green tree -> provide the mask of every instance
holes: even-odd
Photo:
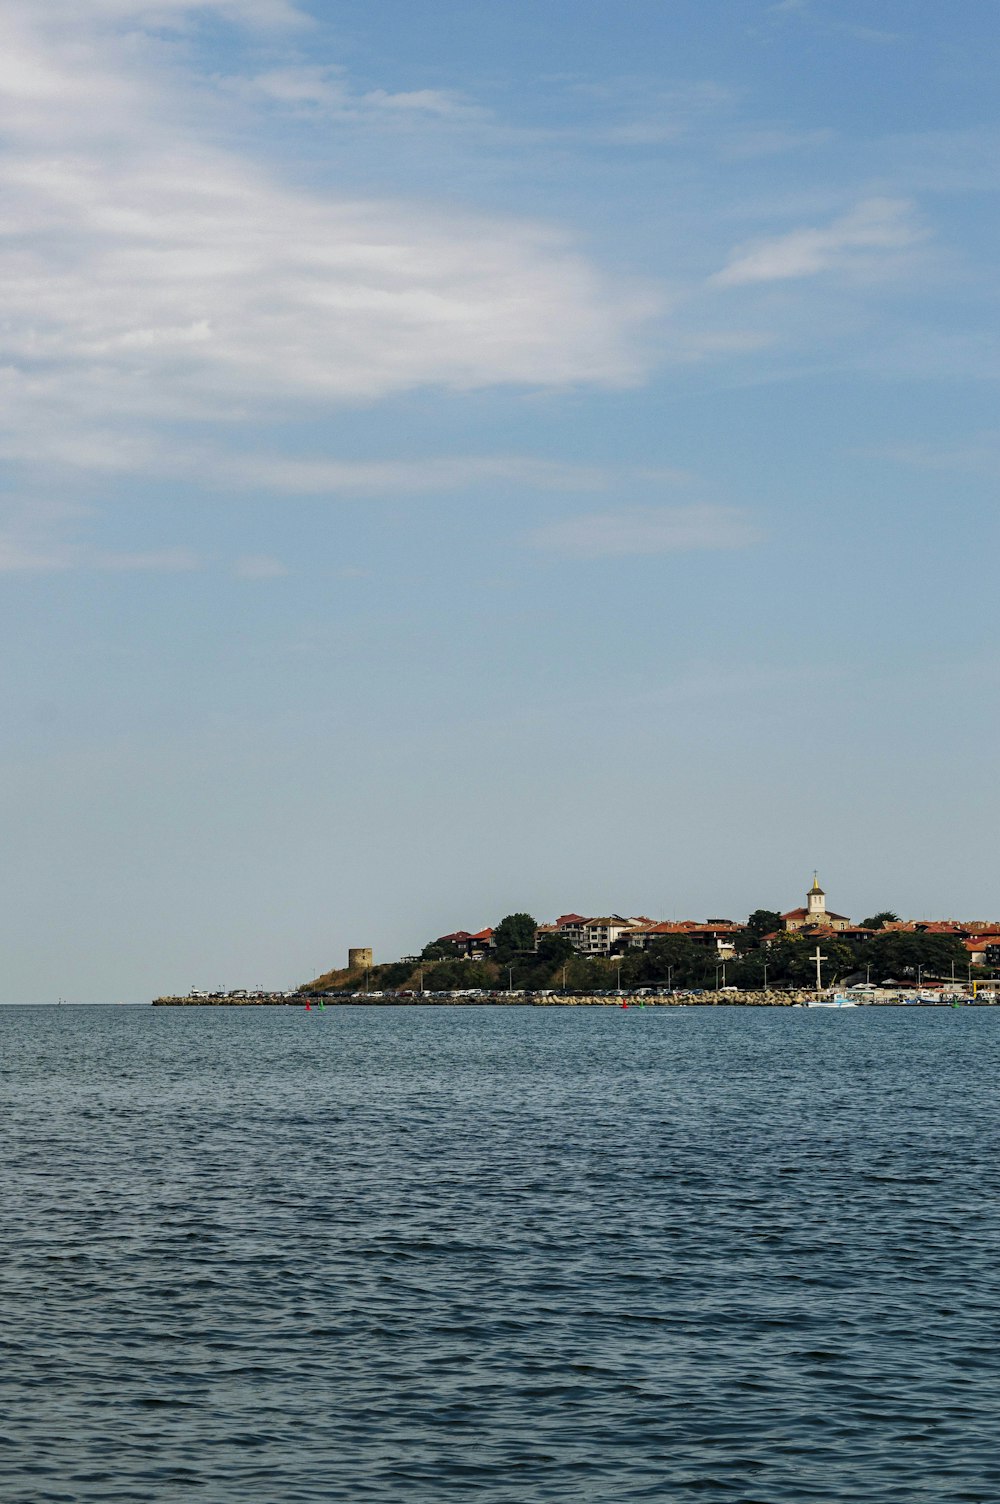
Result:
[[[453,943],[444,943],[436,940],[427,943],[421,952],[420,960],[426,961],[449,960],[457,958],[457,952]]]
[[[537,954],[539,962],[551,968],[561,966],[577,954],[574,946],[565,936],[557,935],[546,935],[539,941]]]
[[[960,940],[951,936],[931,935],[914,931],[892,931],[875,936],[861,947],[858,954],[859,966],[871,967],[873,981],[891,978],[916,978],[918,971],[924,976],[947,979],[951,977],[953,965],[956,972],[965,972],[969,956]]]
[[[494,929],[493,941],[495,950],[501,955],[534,950],[537,925],[535,920],[529,913],[519,912],[505,916]]]
[[[506,967],[511,966],[514,985],[519,988],[533,990],[550,989],[563,986],[564,969],[566,974],[566,985],[570,986],[569,977],[570,967],[578,954],[572,944],[564,936],[546,935],[539,941],[537,954],[507,953],[509,958],[504,964],[504,986],[507,982]]]
[[[892,911],[882,911],[861,921],[861,928],[880,930],[888,923],[894,923],[899,922],[899,916]]]
[[[783,927],[782,915],[778,911],[763,909],[757,909],[750,914],[743,932],[759,945],[764,937],[782,931]]]
[[[750,953],[739,962],[733,975],[738,986],[763,986],[763,968],[766,960],[768,986],[814,987],[816,979],[815,949],[818,942],[822,953],[821,976],[824,986],[832,985],[858,965],[855,949],[847,942],[826,935],[820,942],[816,936],[804,937],[793,932],[780,935],[765,948]]]
[[[656,942],[646,950],[637,954],[641,957],[638,981],[647,985],[671,985],[675,987],[699,987],[705,985],[710,973],[714,980],[714,956],[684,936],[668,936]]]

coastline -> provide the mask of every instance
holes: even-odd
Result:
[[[267,994],[248,998],[233,998],[222,995],[210,997],[159,997],[152,1000],[152,1006],[207,1007],[249,1007],[268,1006],[303,1007],[308,1004],[314,1007],[362,1006],[366,1007],[445,1006],[620,1007],[624,1001],[629,1007],[753,1006],[774,1007],[800,1006],[814,999],[816,993],[806,990],[791,992],[761,991],[735,992],[708,992],[692,995],[650,996],[624,992],[611,995],[582,995],[515,992],[489,993],[475,996],[446,994],[378,995]]]

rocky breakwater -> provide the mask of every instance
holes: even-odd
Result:
[[[303,998],[286,992],[274,993],[259,992],[251,994],[228,994],[224,993],[198,994],[180,996],[166,995],[152,999],[152,1006],[191,1006],[202,1007],[235,1006],[290,1006],[301,1005]]]
[[[805,1004],[815,995],[811,992],[801,991],[712,991],[664,996],[623,993],[579,995],[550,992],[506,992],[467,994],[434,994],[392,993],[343,995],[308,993],[199,994],[180,996],[161,996],[152,1000],[152,1006],[193,1007],[303,1006],[308,1005],[390,1007],[419,1005],[428,1006],[498,1006],[619,1007],[624,1003],[631,1007],[779,1006],[784,1007]]]
[[[706,992],[698,994],[674,994],[669,996],[621,994],[600,995],[527,994],[510,1000],[537,1006],[620,1006],[624,1003],[630,1007],[715,1006],[785,1006],[803,1005],[816,994],[808,992],[761,991]],[[488,1001],[503,1002],[508,1000],[508,995],[500,994]]]

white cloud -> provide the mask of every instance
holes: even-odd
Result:
[[[291,494],[414,495],[457,491],[493,482],[547,490],[603,490],[610,482],[610,473],[600,468],[519,456],[436,457],[408,460],[362,461],[312,460],[252,456],[216,463],[214,477],[223,484],[248,486]]]
[[[987,432],[961,445],[945,447],[922,443],[890,445],[863,451],[872,457],[883,458],[922,470],[973,474],[995,480],[1000,477],[1000,434]]]
[[[530,534],[528,541],[537,548],[573,558],[585,559],[702,550],[735,549],[746,547],[760,540],[762,534],[745,512],[737,508],[697,504],[692,506],[635,508],[621,511],[566,518],[546,524]]]
[[[855,209],[822,228],[801,228],[784,235],[751,243],[737,248],[728,266],[711,279],[718,286],[735,286],[803,278],[834,270],[871,267],[873,257],[907,248],[923,237],[914,222],[911,203],[903,200],[874,198],[858,204]]]
[[[198,128],[199,97],[179,73],[178,54],[140,32],[124,39],[112,23],[139,24],[163,15],[194,16],[200,8],[187,0],[156,6],[128,0],[28,7],[13,0],[0,15],[0,189],[5,205],[0,237],[0,382],[5,400],[0,425],[13,447],[42,428],[81,446],[93,428],[138,427],[174,417],[251,421],[296,408],[374,400],[422,386],[470,389],[506,384],[544,388],[586,383],[622,385],[641,379],[648,362],[639,334],[659,306],[656,292],[605,277],[552,228],[527,221],[286,186],[249,156],[209,144]],[[380,111],[433,113],[460,108],[452,97],[430,91],[366,96]],[[336,86],[327,70],[271,75],[272,88],[313,98]],[[259,4],[249,8],[258,21],[295,15],[292,7]],[[241,2],[215,8],[242,16],[248,7]]]
[[[267,580],[285,577],[289,574],[288,568],[279,559],[266,555],[244,555],[235,561],[234,572],[238,578],[250,580]]]
[[[845,36],[854,40],[881,44],[898,42],[901,36],[897,33],[854,23],[814,11],[811,0],[778,0],[767,8],[767,14],[779,17],[783,15],[793,18],[797,18],[831,34]]]
[[[264,101],[300,113],[328,116],[341,121],[373,121],[381,117],[399,117],[401,128],[407,129],[407,116],[419,115],[447,120],[462,125],[490,120],[489,112],[469,103],[454,91],[428,89],[396,92],[379,89],[360,91],[352,88],[339,67],[296,63],[248,77],[228,76],[215,81],[224,93],[252,101]]]
[[[237,455],[221,453],[209,445],[177,444],[96,430],[86,434],[55,434],[50,440],[37,430],[0,441],[0,456],[21,461],[32,459],[59,473],[75,470],[113,476],[139,471],[152,475],[195,478],[205,486],[302,496],[414,496],[481,491],[483,487],[508,486],[522,491],[600,492],[624,486],[687,486],[693,479],[691,472],[663,466],[603,466],[514,454],[428,456],[372,460],[309,458],[251,451]],[[44,457],[37,453],[44,441]]]
[[[48,550],[14,536],[0,533],[0,573],[47,573],[61,571],[70,567],[64,550],[55,548]]]
[[[306,14],[294,0],[44,0],[45,20],[61,25],[134,23],[154,29],[181,23],[190,18],[214,12],[235,23],[253,26],[301,27],[308,24]],[[40,8],[37,0],[5,0],[5,9],[35,15]]]
[[[364,103],[378,108],[406,112],[416,111],[442,116],[465,119],[471,115],[478,116],[481,112],[470,107],[456,95],[448,91],[424,90],[392,92],[380,89],[367,92],[363,97]]]
[[[109,551],[81,545],[56,542],[47,545],[20,537],[15,533],[0,533],[0,573],[61,573],[69,571],[107,572],[114,573],[141,572],[172,573],[198,570],[202,561],[190,550],[179,548],[143,552]]]
[[[744,130],[722,146],[722,156],[735,159],[746,159],[779,155],[791,152],[810,150],[830,145],[835,139],[835,133],[829,128],[796,131],[778,128],[757,128]]]
[[[142,552],[106,551],[82,548],[75,551],[72,556],[72,566],[114,572],[188,572],[202,568],[202,561],[193,551],[183,548],[175,548]]]

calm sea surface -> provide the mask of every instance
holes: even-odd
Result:
[[[198,1501],[479,1501],[483,1504],[652,1500],[786,1504],[1000,1500],[1000,1137],[997,1110],[1000,1010],[480,1009],[62,1009],[0,1009],[0,1498],[7,1504]]]

